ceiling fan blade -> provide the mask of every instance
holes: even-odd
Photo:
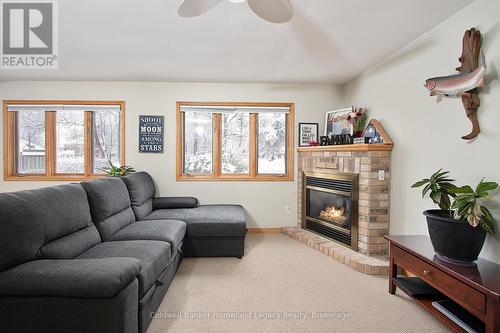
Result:
[[[274,23],[285,23],[289,21],[293,16],[294,12],[293,6],[290,0],[247,0],[248,4],[251,9],[259,16],[265,20]]]
[[[198,16],[208,11],[218,5],[223,0],[185,0],[178,6],[178,14],[182,17],[193,17]]]

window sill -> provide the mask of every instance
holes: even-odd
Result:
[[[207,175],[190,175],[182,174],[176,176],[176,181],[205,181],[216,182],[221,181],[223,182],[228,181],[239,182],[237,181],[248,182],[293,182],[294,180],[293,175],[284,175],[280,176],[274,175],[260,175],[256,176],[240,175],[223,175],[219,176]]]
[[[104,175],[91,175],[87,176],[81,175],[76,176],[70,175],[56,175],[52,176],[36,175],[28,175],[24,176],[12,175],[10,176],[5,176],[3,181],[83,181],[101,178],[106,176]]]

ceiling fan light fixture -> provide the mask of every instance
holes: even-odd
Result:
[[[291,20],[294,14],[293,6],[290,0],[228,0],[232,3],[242,3],[246,1],[251,10],[260,17],[265,20],[272,23],[285,23]],[[184,17],[193,17],[198,16],[208,11],[216,6],[224,0],[183,0],[178,9],[179,16]]]
[[[252,11],[260,17],[265,20],[269,22],[278,24],[285,23],[291,20],[294,14],[294,9],[291,0],[248,0],[248,4]]]
[[[189,1],[184,1],[179,5],[178,10],[178,15],[182,17],[193,17],[201,15],[218,5],[223,0],[187,0]]]

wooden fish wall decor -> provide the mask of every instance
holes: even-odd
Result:
[[[452,97],[461,97],[467,116],[472,124],[472,132],[462,137],[465,140],[471,140],[478,136],[480,132],[480,128],[477,116],[477,112],[480,102],[478,95],[478,88],[484,87],[484,79],[486,72],[486,65],[484,55],[481,51],[482,36],[479,30],[473,28],[466,31],[463,38],[463,45],[462,54],[459,59],[461,65],[455,69],[461,73],[458,74],[427,79],[424,86],[429,90],[431,96]]]

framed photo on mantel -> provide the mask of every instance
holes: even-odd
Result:
[[[317,123],[299,123],[299,147],[302,147],[309,146],[311,141],[318,142],[318,130],[319,124]]]
[[[346,134],[352,134],[352,124],[347,120],[350,113],[353,112],[353,107],[349,107],[341,109],[326,112],[325,122],[325,126],[324,135],[326,136]]]

